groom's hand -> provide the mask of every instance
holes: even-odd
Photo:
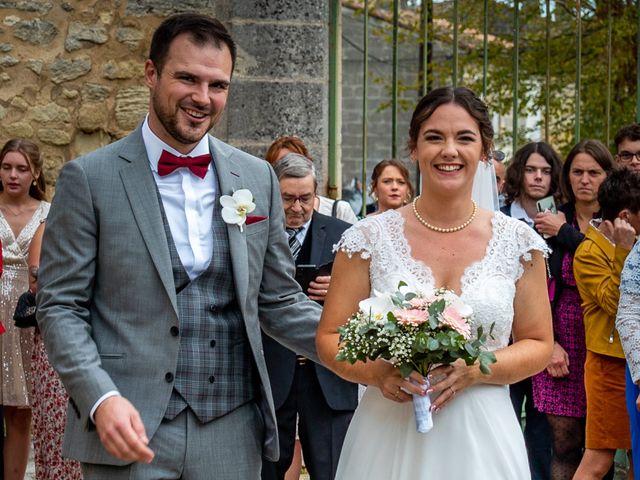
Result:
[[[155,453],[148,447],[148,441],[142,421],[138,412],[135,408],[126,398],[119,396],[114,396],[106,399],[96,409],[94,417],[98,434],[103,445],[110,454],[121,460],[151,463]]]

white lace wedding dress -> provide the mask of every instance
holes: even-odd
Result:
[[[425,434],[417,433],[412,402],[400,404],[384,398],[377,387],[367,388],[351,423],[342,451],[336,480],[443,480],[525,480],[530,478],[526,449],[519,424],[510,401],[508,386],[479,384],[462,391],[433,417],[434,428]],[[530,259],[531,250],[547,250],[544,241],[524,223],[496,212],[492,218],[493,231],[483,259],[468,266],[461,279],[461,298],[474,309],[474,332],[479,324],[488,328],[495,321],[494,339],[489,341],[489,349],[496,350],[508,345],[512,325],[515,285],[523,271],[521,259]],[[435,286],[429,266],[413,258],[404,234],[404,218],[396,211],[392,210],[380,215],[367,218],[346,231],[337,247],[349,255],[359,255],[370,260],[370,278],[372,290],[383,291],[395,290],[400,279],[411,285]]]

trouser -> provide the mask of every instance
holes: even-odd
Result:
[[[628,365],[626,366],[626,401],[630,419],[632,448],[632,455],[634,474],[634,479],[640,479],[640,413],[635,402],[640,394],[640,388],[633,382]]]

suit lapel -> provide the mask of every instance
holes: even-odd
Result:
[[[240,306],[243,310],[246,303],[249,275],[248,257],[245,233],[240,231],[239,225],[226,224],[227,229],[231,259],[237,298]],[[214,208],[222,208],[219,203],[220,195],[232,195],[234,191],[241,189],[242,185],[239,165],[233,160],[229,151],[216,138],[209,136],[209,142],[219,186],[219,190]]]
[[[322,220],[322,218],[314,212],[312,219],[310,232],[312,241],[311,245],[310,260],[311,263],[319,267],[322,260],[324,250],[324,245],[326,237],[326,233],[325,229],[326,225]]]
[[[165,289],[177,314],[177,304],[175,288],[168,245],[159,204],[156,185],[150,167],[140,127],[124,140],[126,144],[121,153],[122,157],[130,163],[120,169],[120,176],[134,216],[139,229]]]

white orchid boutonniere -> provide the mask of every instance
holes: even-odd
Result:
[[[222,206],[222,219],[228,224],[234,224],[239,226],[241,232],[246,221],[247,215],[253,211],[256,206],[253,200],[253,195],[249,189],[241,189],[234,192],[232,196],[224,195],[220,197],[220,203]]]

